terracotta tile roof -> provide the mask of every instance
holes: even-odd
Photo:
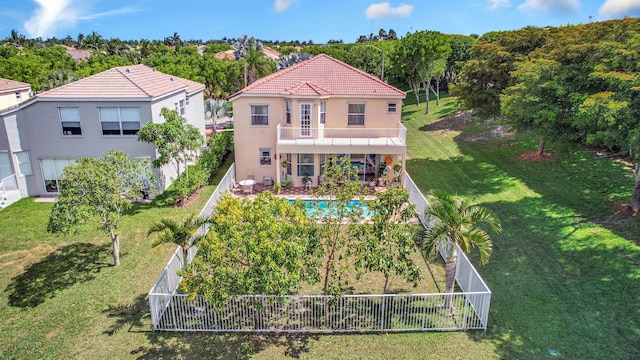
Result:
[[[72,47],[66,46],[62,46],[66,49],[66,53],[70,56],[77,62],[78,62],[87,58],[91,56],[92,53],[91,50],[80,50]]]
[[[196,82],[163,73],[141,64],[113,68],[94,75],[39,94],[36,98],[45,99],[111,99],[154,98],[184,89],[189,94],[204,89],[204,85]]]
[[[231,96],[230,100],[245,95],[271,95],[322,96],[353,96],[376,97],[405,97],[406,93],[384,82],[377,78],[358,69],[324,54],[320,54],[310,59],[260,79]]]
[[[268,57],[276,60],[280,58],[281,54],[280,52],[266,45],[262,47],[262,52]]]
[[[267,46],[263,46],[262,51],[265,56],[270,59],[275,60],[279,59],[281,53],[274,49]],[[236,59],[234,52],[234,50],[226,50],[228,51],[214,53],[214,56],[219,59],[223,59],[226,58],[234,60]]]
[[[11,91],[26,89],[28,89],[32,86],[28,83],[26,83],[12,80],[1,78],[0,79],[0,92]]]
[[[233,50],[229,50],[222,52],[218,52],[214,54],[215,57],[219,59],[223,59],[227,58],[228,59],[235,60],[235,56]]]

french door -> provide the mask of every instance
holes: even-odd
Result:
[[[305,137],[310,137],[312,134],[312,130],[311,125],[312,121],[311,108],[312,107],[310,103],[301,103],[300,106],[300,136]]]

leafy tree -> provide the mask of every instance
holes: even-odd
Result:
[[[561,65],[556,61],[544,59],[536,59],[523,63],[519,63],[518,68],[511,73],[516,84],[507,88],[501,96],[501,106],[502,112],[515,127],[533,129],[541,136],[538,148],[538,155],[542,156],[545,148],[545,137],[552,136],[559,130],[566,121],[567,111],[567,97],[565,86],[558,82],[558,73],[561,69]]]
[[[240,294],[262,294],[285,295],[300,287],[302,282],[318,282],[317,266],[315,254],[318,244],[313,225],[307,218],[303,203],[290,204],[287,199],[277,197],[270,192],[262,192],[253,200],[235,198],[227,194],[223,196],[214,209],[210,231],[200,243],[198,255],[184,273],[183,287],[192,295],[201,294],[214,303],[221,304],[231,295]]]
[[[421,31],[411,34],[407,34],[404,38],[397,42],[390,56],[396,73],[402,78],[406,80],[416,96],[416,104],[419,104],[419,96],[421,84],[430,84],[432,78],[435,74],[440,72],[441,64],[442,60],[446,60],[451,52],[451,49],[446,36],[438,32],[432,31]],[[425,88],[428,102],[429,89]]]
[[[113,248],[114,266],[119,266],[120,262],[119,252],[120,248],[119,225],[124,211],[131,207],[131,203],[144,191],[148,191],[154,182],[154,176],[146,160],[132,160],[124,153],[111,149],[104,157],[98,159],[92,158],[81,158],[74,164],[68,165],[64,170],[60,178],[60,193],[49,217],[47,231],[53,233],[69,233],[76,230],[78,225],[91,221],[98,223],[101,229],[109,235]]]
[[[417,216],[414,205],[409,203],[409,195],[406,190],[389,187],[383,192],[378,194],[375,200],[368,203],[369,209],[373,212],[372,221],[353,228],[353,234],[360,242],[356,254],[355,265],[357,269],[363,268],[370,271],[383,273],[385,280],[382,293],[389,293],[389,281],[392,275],[401,276],[406,282],[413,282],[415,287],[421,276],[420,269],[415,262],[411,259],[411,255],[415,250],[414,226],[408,222]]]
[[[477,225],[481,223],[488,226],[496,233],[500,233],[502,228],[498,217],[489,209],[475,205],[464,199],[455,199],[451,195],[437,191],[428,195],[430,207],[425,210],[425,216],[432,219],[431,226],[420,232],[417,242],[425,256],[436,252],[444,247],[446,254],[446,268],[445,272],[446,280],[445,293],[452,293],[454,289],[457,257],[455,244],[465,253],[469,253],[473,247],[478,248],[480,255],[481,266],[487,263],[492,253],[492,242],[488,233]],[[445,308],[450,308],[450,298],[446,297]]]
[[[147,236],[158,233],[159,234],[153,242],[152,247],[156,248],[161,245],[166,244],[174,244],[180,246],[183,252],[182,261],[182,269],[186,270],[188,263],[188,252],[191,247],[196,246],[206,235],[198,233],[199,229],[210,222],[208,218],[196,216],[195,214],[191,214],[179,222],[173,219],[162,219],[152,224],[147,232]]]
[[[323,277],[323,294],[340,295],[347,283],[344,275],[351,264],[340,261],[345,251],[352,247],[354,239],[348,233],[349,223],[357,223],[362,215],[361,210],[347,206],[352,199],[363,198],[367,190],[359,182],[351,180],[358,177],[357,167],[352,167],[349,158],[331,158],[324,165],[322,175],[325,180],[310,192],[314,199],[326,200],[327,207],[323,214],[318,214],[319,233],[322,239],[322,253],[324,266]]]
[[[194,126],[188,123],[186,119],[178,114],[177,110],[170,110],[163,108],[160,115],[166,120],[161,123],[156,123],[150,122],[144,125],[138,133],[138,141],[143,141],[149,143],[153,143],[156,147],[159,157],[152,162],[154,167],[158,168],[172,162],[178,174],[181,173],[182,166],[186,166],[189,161],[195,158],[197,150],[201,147],[204,142],[204,138],[198,129]]]

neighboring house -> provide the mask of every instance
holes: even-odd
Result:
[[[63,46],[66,50],[66,53],[70,56],[78,63],[90,57],[92,53],[91,50],[84,50],[76,49],[76,48],[63,45]]]
[[[258,80],[229,98],[233,102],[234,116],[236,179],[241,180],[252,174],[259,183],[267,176],[278,182],[283,176],[294,180],[295,186],[303,186],[302,178],[309,175],[315,187],[322,178],[322,166],[332,157],[349,157],[352,163],[359,168],[360,181],[367,182],[378,177],[378,169],[399,164],[404,168],[406,157],[406,130],[401,123],[402,100],[407,96],[404,92],[362,71],[326,55],[322,54]],[[395,176],[391,173],[383,180],[391,180]]]
[[[152,160],[156,158],[155,145],[137,141],[137,131],[148,122],[158,123],[165,121],[160,115],[161,108],[175,109],[204,135],[205,131],[203,96],[204,85],[199,83],[162,73],[144,65],[133,65],[114,68],[39,94],[19,106],[0,112],[0,178],[15,175],[15,182],[22,196],[39,196],[59,193],[58,180],[65,166],[82,157],[101,157],[110,149],[123,151],[133,158],[146,158]],[[171,164],[158,169],[158,186],[164,190],[178,174]]]
[[[30,84],[6,79],[0,78],[0,111],[8,108],[18,104],[28,99],[30,94],[31,88]]]
[[[262,49],[263,54],[269,59],[277,61],[281,57],[281,53],[274,49],[267,46],[263,46]],[[214,57],[221,59],[227,59],[236,60],[235,54],[233,49],[222,52],[218,52],[214,54]]]

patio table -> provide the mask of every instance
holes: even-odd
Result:
[[[244,179],[246,180],[242,180],[238,183],[242,186],[252,186],[256,184],[256,181],[251,179]]]

